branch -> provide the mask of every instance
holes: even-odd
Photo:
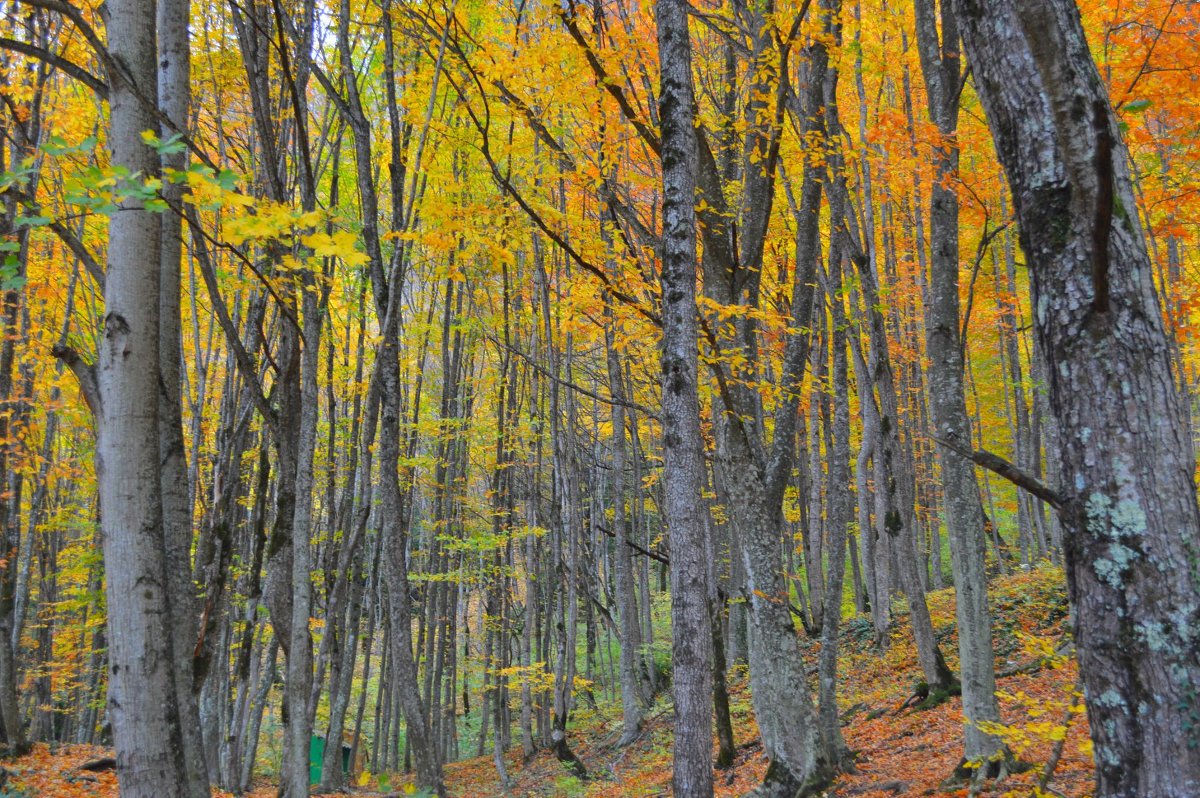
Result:
[[[79,260],[103,293],[106,279],[106,268],[100,264],[83,243],[82,239],[71,231],[61,220],[56,219],[48,223],[47,227],[57,235],[61,241]],[[36,202],[34,193],[30,190],[19,192],[9,189],[26,208],[36,212],[40,212],[40,208]]]
[[[542,376],[553,381],[561,386],[590,398],[600,403],[612,406],[620,406],[637,412],[648,418],[655,420],[660,420],[659,414],[647,406],[628,400],[620,400],[614,397],[607,397],[586,388],[579,384],[555,375],[549,370],[537,363],[532,356],[519,348],[505,343],[495,336],[486,334],[485,337],[503,350],[519,357],[532,369]]]
[[[103,292],[106,281],[106,270],[96,259],[86,247],[80,238],[58,220],[50,222],[48,226],[82,263],[99,288]]]
[[[83,36],[91,47],[95,54],[105,65],[110,70],[114,67],[114,63],[105,44],[96,31],[84,16],[80,8],[76,7],[73,3],[62,0],[20,0],[25,5],[39,8],[56,13],[70,20]],[[105,13],[102,9],[101,14]]]
[[[241,375],[254,403],[265,423],[273,429],[277,421],[277,416],[264,393],[253,358],[245,347],[220,292],[213,263],[207,250],[202,246],[195,246],[193,249],[200,272],[210,296],[212,308],[223,331]],[[187,218],[194,237],[200,233],[194,208],[189,206]],[[279,312],[283,312],[281,304]]]
[[[52,348],[51,352],[54,357],[64,363],[74,374],[79,384],[80,389],[86,404],[97,419],[101,416],[102,409],[97,379],[94,365],[86,362],[73,348],[64,344],[56,344]]]
[[[49,50],[6,37],[0,37],[0,49],[20,53],[36,59],[58,69],[83,83],[103,99],[108,99],[108,86],[99,78],[89,72],[81,66]]]
[[[1166,29],[1166,24],[1178,4],[1178,0],[1172,0],[1159,25],[1154,28],[1155,34],[1145,54],[1143,61],[1133,79],[1123,94],[1122,100],[1115,105],[1114,110],[1119,111],[1123,107],[1141,78],[1147,73],[1150,61],[1161,38]]]
[[[960,356],[965,360],[965,349],[974,301],[974,288],[979,274],[983,259],[995,238],[1012,224],[1011,220],[1005,222],[994,229],[988,230],[989,222],[985,205],[984,211],[985,215],[984,228],[985,232],[978,244],[972,270],[972,275],[962,322],[959,338]]]
[[[669,565],[669,559],[662,555],[645,549],[627,538],[621,539],[626,545],[637,553],[647,557],[663,564]],[[597,529],[604,534],[615,539],[618,537],[615,532],[599,525],[595,525]]]
[[[586,59],[598,82],[616,101],[624,116],[635,129],[639,136],[655,154],[661,154],[661,140],[650,127],[642,119],[619,84],[610,77],[579,27],[574,15],[560,6],[555,10],[571,37],[583,51]]]
[[[1028,473],[996,454],[983,450],[972,451],[942,438],[934,437],[935,442],[1001,477],[1047,503],[1056,510],[1062,510],[1065,500],[1059,493],[1036,477]]]
[[[587,260],[562,234],[554,230],[504,173],[495,159],[490,147],[490,113],[484,96],[484,118],[481,119],[469,103],[464,103],[464,109],[482,139],[478,148],[500,189],[516,202],[529,219],[575,264],[598,279],[613,296],[630,307],[657,327],[661,327],[661,319],[657,313],[647,307],[635,297],[617,287],[605,270]],[[472,79],[483,92],[481,79],[467,60],[463,58],[463,65]],[[464,87],[447,72],[446,77],[461,98],[467,97]]]

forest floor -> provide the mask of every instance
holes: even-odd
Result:
[[[1086,723],[1076,691],[1076,666],[1066,650],[1066,600],[1061,571],[1047,568],[995,579],[991,593],[1005,740],[1029,770],[986,785],[977,795],[1030,797],[1059,739],[1062,752],[1045,795],[1088,796],[1092,782],[1092,761]],[[871,798],[887,796],[967,795],[966,786],[946,783],[961,757],[962,705],[956,697],[930,709],[902,709],[920,677],[904,614],[897,612],[890,647],[882,656],[872,648],[870,622],[856,618],[843,626],[838,695],[846,743],[857,755],[857,773],[840,776],[827,794]],[[573,717],[570,745],[588,769],[588,779],[577,778],[546,752],[523,764],[519,751],[507,758],[511,789],[502,792],[490,755],[447,765],[447,784],[454,798],[483,798],[493,796],[662,796],[670,794],[671,704],[665,694],[651,708],[645,729],[634,743],[619,749],[620,707],[612,704],[578,711]],[[41,744],[28,756],[6,765],[12,775],[6,795],[54,798],[116,798],[115,774],[79,771],[80,764],[109,752],[95,747],[65,746],[53,751]],[[717,796],[742,796],[762,780],[766,767],[751,707],[745,672],[735,669],[730,681],[731,707],[738,754],[733,768],[717,774]],[[930,609],[943,650],[954,669],[956,648],[953,589],[930,594]],[[818,646],[805,640],[803,647],[814,672]],[[264,783],[252,798],[273,797],[275,789]]]
[[[1045,793],[1079,798],[1091,794],[1093,771],[1087,723],[1075,691],[1077,674],[1074,658],[1059,652],[1069,648],[1066,626],[1067,604],[1062,571],[1046,568],[995,579],[991,591],[998,673],[998,686],[1006,737],[1015,753],[1033,768],[986,785],[977,795],[1030,797],[1055,746],[1055,738],[1064,737],[1061,755]],[[927,710],[901,709],[921,678],[906,616],[897,607],[891,644],[882,656],[873,648],[870,621],[860,618],[844,623],[839,666],[839,701],[846,743],[857,755],[857,773],[840,776],[827,795],[878,798],[886,796],[968,795],[967,786],[946,783],[962,756],[962,710],[958,697]],[[589,770],[588,780],[577,780],[547,751],[522,764],[519,752],[507,758],[512,796],[664,796],[670,794],[671,706],[665,695],[652,708],[644,731],[631,746],[616,748],[622,730],[619,705],[573,715],[570,745]],[[733,769],[717,773],[716,794],[726,798],[745,795],[761,782],[766,770],[744,671],[735,671],[729,683],[737,756]],[[491,756],[450,764],[446,771],[452,794],[459,798],[483,798],[502,795]],[[930,593],[929,602],[935,629],[952,670],[957,668],[953,589]],[[810,662],[814,692],[818,645],[803,638],[802,647]]]

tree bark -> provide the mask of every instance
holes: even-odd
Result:
[[[99,396],[97,458],[108,606],[109,702],[122,798],[185,796],[188,782],[177,699],[171,629],[174,618],[167,574],[161,498],[159,432],[159,310],[161,219],[134,199],[126,199],[109,222],[104,328],[96,374]],[[110,71],[111,124],[109,138],[113,163],[150,179],[159,174],[159,156],[142,139],[142,132],[159,128],[152,103],[158,78],[154,0],[114,0],[109,5],[108,41],[111,57],[122,69]]]
[[[926,296],[926,343],[929,407],[936,438],[970,447],[971,429],[964,396],[964,341],[960,338],[959,285],[959,208],[955,185],[958,179],[959,150],[955,139],[959,106],[960,61],[958,23],[950,3],[941,3],[940,31],[934,0],[914,0],[917,43],[927,91],[928,111],[942,138],[934,148],[934,178],[930,199],[929,234],[931,246],[930,275]],[[986,569],[986,520],[972,462],[948,445],[938,446],[944,512],[954,577],[959,651],[959,670],[964,716],[964,753],[968,764],[996,757],[1003,751],[1001,740],[980,730],[979,722],[998,722],[1000,718],[995,692],[995,676]]]
[[[1075,636],[1095,750],[1098,796],[1158,797],[1200,794],[1200,731],[1195,724],[1200,684],[1200,609],[1197,599],[1200,522],[1194,479],[1195,455],[1173,376],[1170,352],[1127,166],[1128,157],[1103,84],[1090,54],[1076,5],[1068,0],[956,0],[965,46],[1001,162],[1010,180],[1023,248],[1029,258],[1035,336],[1046,359],[1051,408],[1058,425],[1062,463],[1061,510],[1069,593],[1077,614]]]
[[[826,499],[829,539],[828,543],[829,557],[826,581],[826,600],[818,667],[819,697],[819,719],[826,758],[833,763],[843,763],[851,757],[842,734],[837,702],[838,652],[846,560],[847,531],[852,515],[850,460],[849,372],[847,353],[846,319],[842,287],[842,264],[844,249],[835,236],[830,248],[826,294],[831,305],[832,381],[834,402],[831,445],[829,449],[829,487]]]
[[[201,728],[193,656],[199,631],[196,592],[191,576],[192,522],[192,496],[182,426],[181,389],[182,346],[180,288],[183,249],[182,214],[174,209],[161,213],[161,273],[159,320],[159,424],[163,531],[165,542],[167,577],[172,603],[171,641],[176,672],[175,684],[183,737],[188,795],[192,798],[210,798]],[[161,125],[162,139],[185,131],[190,107],[190,0],[157,0],[158,53],[158,108],[172,123]],[[168,180],[161,191],[165,200],[177,207],[183,200],[183,185]],[[162,155],[162,167],[177,170],[186,169],[186,151]]]
[[[609,383],[612,396],[611,417],[612,432],[611,443],[613,525],[617,537],[613,553],[620,633],[620,675],[623,717],[622,745],[632,742],[641,729],[643,706],[643,669],[641,661],[641,639],[632,548],[629,544],[629,532],[626,516],[625,466],[626,444],[624,393],[619,359],[616,347],[616,324],[610,303],[606,307],[606,348]]]
[[[665,509],[670,542],[673,690],[676,712],[672,785],[675,795],[702,798],[713,795],[711,673],[712,656],[705,547],[705,524],[701,514],[708,506],[697,498],[702,494],[704,465],[698,392],[696,217],[695,213],[697,145],[694,123],[694,92],[692,78],[692,53],[686,0],[659,0],[655,6],[661,75],[660,110],[663,132],[661,156],[663,175],[663,233],[661,283],[663,306],[662,395]]]

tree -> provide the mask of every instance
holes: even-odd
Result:
[[[193,654],[197,641],[198,618],[191,564],[193,507],[181,414],[181,368],[182,358],[180,287],[183,250],[182,219],[183,187],[174,181],[164,184],[162,196],[174,208],[162,213],[159,327],[159,419],[162,515],[168,586],[172,602],[171,636],[176,673],[175,685],[183,738],[188,795],[192,798],[207,798],[210,794],[197,700]],[[184,131],[190,108],[190,0],[158,0],[156,25],[158,40],[158,111],[171,121],[160,126],[163,141]],[[179,146],[162,155],[162,168],[181,170],[187,166],[186,148]]]
[[[1191,436],[1176,388],[1169,347],[1118,125],[1088,47],[1076,4],[1070,0],[988,1],[956,0],[964,45],[1014,199],[1022,247],[1029,259],[1035,335],[1045,355],[1052,409],[1059,428],[1063,483],[1058,487],[1069,591],[1077,615],[1075,636],[1096,756],[1098,796],[1185,796],[1200,791],[1200,748],[1195,720],[1200,682],[1200,606],[1196,601],[1200,531]]]
[[[172,637],[173,612],[167,568],[160,475],[159,393],[159,308],[161,219],[132,191],[109,220],[104,327],[94,376],[98,475],[108,603],[109,703],[122,797],[183,796],[188,782],[178,708]],[[159,155],[142,136],[159,128],[153,103],[157,82],[156,3],[152,0],[115,0],[109,5],[108,46],[113,67],[109,72],[111,118],[109,138],[113,164],[124,167],[135,180],[151,180],[160,173]],[[81,366],[78,373],[90,393],[92,374]]]
[[[914,0],[917,42],[926,88],[929,115],[942,138],[934,149],[935,174],[930,199],[930,279],[925,299],[929,402],[935,438],[950,442],[938,448],[944,513],[950,543],[959,636],[959,674],[964,708],[965,763],[998,758],[1003,748],[998,739],[983,732],[977,722],[998,722],[1000,718],[996,697],[991,617],[987,603],[986,548],[986,520],[972,463],[959,452],[971,445],[971,428],[964,395],[964,354],[959,307],[959,205],[954,182],[958,179],[959,151],[956,139],[961,77],[958,23],[951,3],[941,3],[940,25],[933,0]],[[995,774],[994,764],[982,770]]]
[[[663,314],[662,399],[665,504],[671,551],[673,693],[676,713],[672,786],[676,795],[702,798],[713,795],[712,755],[711,646],[704,519],[700,515],[708,506],[698,500],[704,485],[703,445],[699,422],[696,284],[697,272],[696,217],[695,213],[697,146],[694,122],[694,93],[692,79],[692,53],[686,0],[658,0],[656,11],[661,76],[660,113],[662,122],[663,226],[661,285]]]

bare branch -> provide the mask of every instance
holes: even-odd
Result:
[[[998,455],[985,450],[972,451],[942,438],[933,438],[937,443],[972,461],[977,465],[988,470],[1047,503],[1058,511],[1064,507],[1064,499],[1059,493],[1036,477],[1026,472]]]
[[[100,418],[102,409],[99,390],[94,365],[86,362],[73,348],[64,344],[56,344],[51,351],[53,356],[65,364],[75,375],[85,402],[95,418]]]
[[[83,67],[49,50],[7,37],[0,37],[0,49],[7,50],[23,54],[41,61],[80,81],[91,89],[102,98],[107,99],[108,95],[108,86],[99,78],[89,72]]]

